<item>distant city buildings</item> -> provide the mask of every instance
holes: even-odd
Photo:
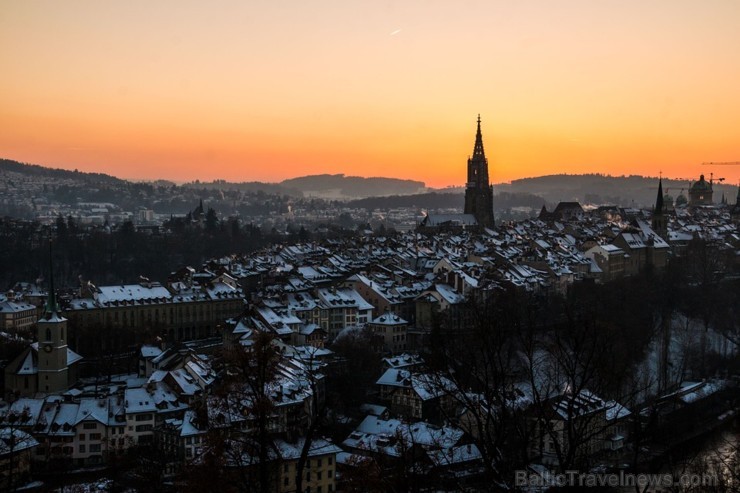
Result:
[[[211,258],[198,266],[181,266],[160,282],[143,276],[133,283],[98,285],[81,278],[74,290],[42,292],[41,283],[21,283],[0,302],[1,337],[15,340],[36,332],[23,351],[5,366],[5,399],[0,402],[0,473],[12,463],[25,478],[33,469],[114,464],[129,451],[154,450],[162,455],[161,475],[171,478],[216,459],[252,481],[255,469],[270,463],[270,491],[293,492],[301,469],[302,489],[321,493],[339,490],[367,463],[386,473],[414,464],[412,473],[436,486],[480,485],[488,462],[498,460],[500,443],[488,450],[481,446],[505,409],[526,429],[521,458],[542,468],[562,465],[562,451],[572,446],[574,429],[581,433],[572,463],[587,464],[623,453],[644,415],[658,408],[660,431],[688,428],[696,416],[718,421],[711,411],[725,401],[726,381],[673,381],[676,390],[657,393],[654,407],[632,408],[582,387],[574,391],[566,376],[542,382],[554,363],[536,340],[525,356],[513,342],[504,381],[471,381],[464,385],[428,352],[432,338],[443,348],[471,330],[486,303],[511,292],[530,300],[561,299],[575,290],[663,269],[700,241],[711,254],[714,272],[739,272],[739,206],[712,205],[712,183],[701,178],[691,189],[689,206],[669,204],[660,178],[654,207],[647,209],[585,205],[569,200],[526,220],[494,222],[492,196],[479,119],[473,155],[468,161],[464,214],[428,214],[417,230],[372,233],[270,245],[256,252]],[[328,410],[322,406],[342,399],[334,387],[358,354],[371,355],[379,365],[359,394],[365,403]],[[192,227],[206,228],[216,214],[201,201],[185,218]],[[348,430],[340,444],[316,434],[317,426],[330,419]],[[268,381],[249,387],[260,357],[260,348],[272,356]],[[149,223],[153,218],[149,209],[139,209],[138,220]],[[342,345],[358,344],[348,356],[337,354]],[[255,451],[261,446],[270,448],[261,458]],[[229,356],[244,356],[236,364]]]

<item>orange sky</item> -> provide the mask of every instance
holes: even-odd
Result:
[[[693,178],[712,172],[734,183],[740,179],[740,166],[701,167],[703,161],[740,161],[740,2],[733,0],[614,1],[408,0],[390,1],[320,0],[182,1],[22,1],[0,2],[0,157],[137,179],[272,181],[305,174],[335,173],[420,179],[432,186],[463,185],[466,159],[472,151],[477,113],[482,113],[485,146],[493,182],[543,174],[593,172]]]

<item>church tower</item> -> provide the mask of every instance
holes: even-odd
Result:
[[[49,291],[44,313],[37,323],[38,357],[38,392],[53,393],[65,391],[69,388],[69,375],[67,337],[67,319],[61,316],[54,287],[52,265],[50,252],[50,275]]]
[[[493,188],[489,181],[488,168],[488,162],[485,156],[482,139],[480,114],[477,120],[477,130],[475,143],[472,157],[468,158],[467,171],[467,180],[465,196],[465,203],[464,214],[473,214],[479,226],[486,227],[494,227],[493,200]]]
[[[667,221],[662,184],[662,175],[659,181],[657,196],[652,218],[652,228],[657,234],[659,236],[666,241],[668,241],[667,234]]]

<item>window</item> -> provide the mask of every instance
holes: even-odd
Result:
[[[99,453],[101,450],[101,445],[99,444],[91,444],[90,447],[90,452],[93,453]]]
[[[310,481],[311,473],[312,472],[308,471],[306,473],[306,481]]]
[[[319,482],[322,478],[322,471],[318,471],[317,474],[317,479]]]
[[[333,456],[329,456],[328,459],[328,464],[331,465],[333,464]]]
[[[51,329],[47,327],[46,330],[46,341],[51,341],[52,339],[51,333]]]
[[[284,486],[287,486],[289,483],[289,479],[286,475],[286,477],[284,477],[284,482],[283,480]]]
[[[86,451],[86,445],[82,444],[80,445],[79,446],[79,452],[81,453],[85,453]]]
[[[80,433],[82,434],[79,434],[79,439],[80,441],[84,441],[86,439],[86,435],[84,433]]]
[[[97,428],[97,424],[93,422],[92,423],[88,422],[87,422],[83,424],[83,428],[86,429],[95,429]]]
[[[99,433],[93,433],[91,434],[90,435],[90,440],[100,440],[101,438],[101,434]]]

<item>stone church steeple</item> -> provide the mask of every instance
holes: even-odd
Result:
[[[664,240],[668,241],[667,234],[667,221],[662,184],[662,175],[659,180],[658,190],[652,218],[652,229]]]
[[[54,286],[53,277],[53,269],[50,246],[49,291],[44,313],[37,323],[38,365],[38,391],[46,393],[52,393],[66,391],[69,387],[69,374],[67,338],[67,319],[61,316]]]
[[[468,159],[467,170],[467,178],[464,213],[473,215],[480,226],[489,227],[494,227],[493,198],[493,190],[489,181],[488,166],[488,162],[485,156],[481,128],[481,120],[479,115],[477,121],[477,129],[475,142],[472,156]]]

